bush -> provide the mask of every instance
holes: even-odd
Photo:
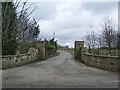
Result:
[[[54,46],[50,44],[47,46],[47,49],[54,49]]]
[[[27,53],[29,48],[30,44],[29,42],[21,42],[18,46],[17,52],[15,53],[20,54],[22,54]]]

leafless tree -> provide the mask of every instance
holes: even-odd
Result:
[[[102,26],[102,35],[103,43],[105,43],[105,47],[109,49],[110,51],[111,48],[115,48],[116,46],[116,33],[115,26],[116,28],[115,23],[114,25],[112,20],[113,19],[111,19],[107,17],[106,17]]]
[[[86,44],[89,48],[90,49],[94,49],[97,43],[97,39],[96,35],[94,31],[92,31],[88,33],[87,34],[85,38],[85,42]]]
[[[35,19],[33,20],[32,21],[30,15],[33,13],[37,6],[29,13],[27,12],[29,9],[29,7],[26,7],[27,2],[27,0],[26,1],[25,3],[24,1],[21,5],[20,1],[16,1],[15,6],[16,9],[20,7],[21,6],[22,7],[20,11],[18,13],[17,11],[18,21],[18,35],[17,33],[18,37],[17,35],[17,40],[21,42],[24,41],[28,41],[33,40],[30,38],[34,38],[32,34],[32,32],[35,32],[35,30],[39,30],[38,27],[39,29],[39,25],[37,25],[38,20],[37,23]]]
[[[103,42],[102,34],[98,34],[97,39],[97,46],[100,48],[104,48],[105,46],[105,42]]]

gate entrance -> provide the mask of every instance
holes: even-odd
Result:
[[[80,59],[81,54],[81,50],[84,46],[84,41],[75,41],[75,42],[74,46],[75,44],[74,49],[74,58],[76,59]]]

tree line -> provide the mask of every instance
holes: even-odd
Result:
[[[111,49],[115,49],[119,50],[120,48],[120,31],[117,29],[119,29],[117,25],[116,26],[114,22],[113,24],[113,20],[111,18],[107,17],[105,17],[102,25],[101,26],[101,32],[99,33],[95,33],[93,29],[90,33],[89,31],[85,37],[85,42],[88,48],[90,49],[101,48],[106,49],[110,51]]]
[[[36,7],[30,12],[28,14],[28,8],[25,7],[27,2],[19,2],[21,1],[17,2],[17,0],[15,3],[11,2],[1,2],[2,6],[2,55],[13,55],[19,53],[26,53],[30,45],[30,43],[31,43],[37,40],[37,38],[40,33],[40,29],[38,24],[38,20],[37,22],[36,20],[31,18],[30,16],[34,11]],[[17,9],[20,7],[22,7],[20,11],[18,13]]]

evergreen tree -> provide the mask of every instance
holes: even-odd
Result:
[[[17,39],[16,41],[17,33],[17,19],[16,10],[15,10],[13,2],[2,2],[2,55],[12,55],[16,53],[17,45]]]

